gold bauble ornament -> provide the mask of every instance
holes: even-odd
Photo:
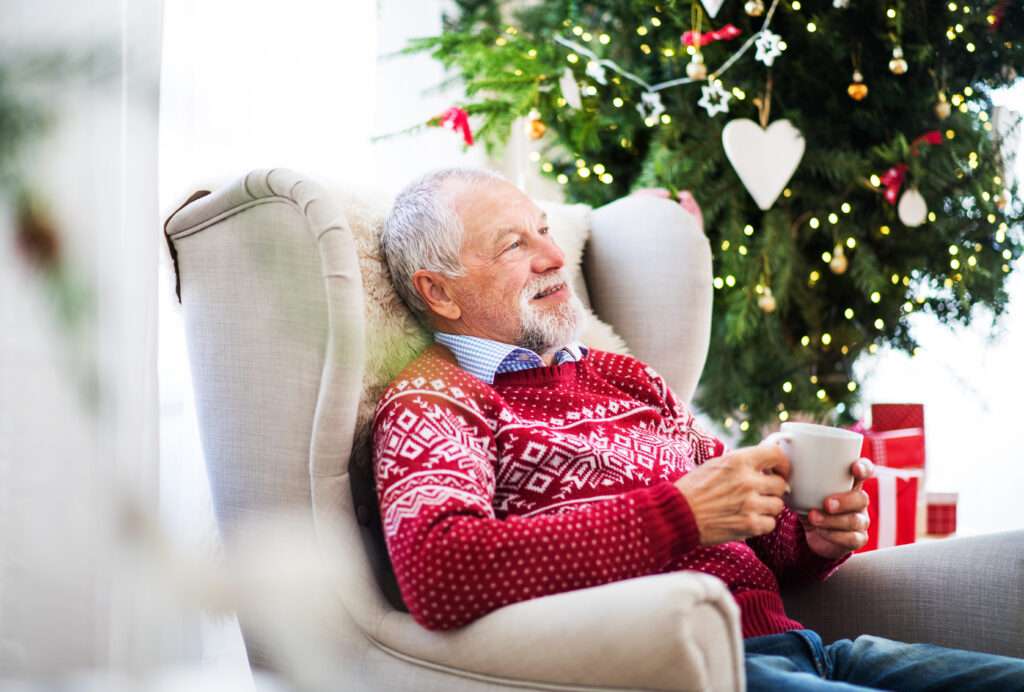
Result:
[[[1009,200],[1009,194],[1005,191],[997,196],[995,201],[996,207],[1000,210],[1004,210],[1008,206]]]
[[[533,117],[528,121],[526,132],[530,139],[534,140],[538,140],[543,137],[546,132],[547,127],[543,120],[538,117]]]
[[[934,107],[934,111],[937,117],[941,120],[947,119],[951,114],[951,105],[948,101],[944,92],[939,92],[937,101]]]
[[[766,287],[763,294],[758,299],[758,305],[761,310],[766,313],[771,313],[775,311],[777,306],[776,301],[772,293],[770,288]]]
[[[746,14],[752,17],[759,17],[763,15],[765,11],[765,7],[762,0],[749,0],[745,3],[744,7]]]
[[[869,90],[867,85],[863,81],[863,76],[859,70],[854,70],[852,77],[852,82],[848,87],[847,91],[849,96],[856,101],[860,101],[867,97]]]
[[[702,54],[698,52],[693,54],[691,61],[687,64],[686,71],[688,77],[694,80],[704,80],[707,76],[707,68],[704,62]]]
[[[848,260],[843,251],[841,246],[837,246],[833,257],[831,260],[829,265],[832,272],[838,275],[844,274],[848,267]]]
[[[908,71],[909,67],[907,62],[904,58],[902,49],[900,46],[896,46],[893,50],[893,57],[889,62],[889,68],[892,73],[896,75],[903,75]]]

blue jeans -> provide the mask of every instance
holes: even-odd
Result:
[[[825,691],[874,689],[906,691],[919,690],[987,690],[1003,692],[1024,690],[1024,659],[1020,659],[946,648],[928,644],[908,644],[868,635],[859,636],[853,641],[844,639],[825,645],[815,632],[808,630],[795,630],[781,634],[744,639],[746,676],[749,691]]]

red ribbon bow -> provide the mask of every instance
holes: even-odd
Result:
[[[468,113],[463,109],[459,107],[451,107],[435,119],[438,125],[451,128],[453,130],[462,133],[466,145],[472,145],[474,141],[468,118]]]
[[[888,169],[881,177],[881,181],[886,189],[884,194],[885,200],[892,205],[896,204],[900,189],[905,179],[908,166],[902,163]]]
[[[1005,17],[1008,0],[999,0],[993,8],[991,13],[993,20],[989,26],[989,32],[993,33],[999,29]]]
[[[905,179],[908,168],[907,164],[901,163],[888,169],[881,177],[881,182],[885,189],[884,198],[892,205],[896,204],[900,190]],[[910,145],[911,154],[916,157],[919,153],[918,148],[923,144],[937,145],[942,143],[942,134],[937,129],[925,133],[918,137]]]
[[[937,130],[933,130],[923,134],[914,140],[911,144],[910,148],[911,152],[914,156],[918,156],[918,147],[923,144],[937,145],[941,144],[943,140],[941,132]]]
[[[703,47],[715,41],[722,40],[731,40],[736,38],[742,34],[742,31],[730,23],[724,26],[720,29],[709,32],[700,32],[688,31],[683,34],[681,38],[682,44],[688,46],[693,45],[697,42]]]

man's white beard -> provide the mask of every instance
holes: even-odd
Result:
[[[556,351],[577,340],[582,327],[584,306],[573,291],[568,279],[562,273],[534,282],[521,292],[519,304],[521,326],[519,337],[516,342],[517,346],[531,350],[541,355]],[[551,308],[543,308],[532,304],[532,298],[540,292],[559,283],[565,283],[566,290],[570,292],[569,299]]]

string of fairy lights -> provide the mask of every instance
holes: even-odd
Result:
[[[705,82],[716,90],[725,105],[731,97],[743,102],[747,94],[737,85],[726,91],[722,87],[722,76],[754,46],[758,44],[758,60],[770,66],[786,47],[783,40],[768,29],[780,0],[774,0],[766,13],[760,0],[752,0],[744,6],[750,16],[766,16],[760,30],[754,33],[716,69],[705,75],[702,70],[688,69],[688,75],[651,84],[583,44],[594,43],[605,47],[613,40],[607,32],[591,31],[566,19],[565,26],[571,29],[574,39],[557,36],[553,39],[569,51],[565,57],[570,66],[579,64],[582,56],[588,60],[585,74],[598,84],[605,85],[604,70],[609,70],[643,87],[640,101],[636,106],[648,128],[672,123],[671,114],[663,112],[658,91]],[[847,253],[857,249],[857,239],[851,234],[842,239],[841,220],[853,212],[852,203],[844,200],[837,210],[811,214],[804,223],[815,232],[827,224],[836,240],[833,250],[823,252],[820,259],[836,275],[845,274],[849,261]],[[994,129],[988,112],[969,100],[976,94],[970,85],[947,97],[944,84],[938,90],[935,114],[943,121],[954,107],[963,114],[974,111],[985,132]],[[955,273],[943,280],[947,290],[963,279],[962,273],[978,265],[977,254],[985,250],[979,242],[968,248],[949,245],[950,269]],[[945,5],[951,20],[945,36],[950,43],[962,42],[964,51],[973,53],[978,50],[960,16],[972,14],[971,8],[951,1]],[[894,45],[889,67],[894,76],[906,73],[909,67],[899,42],[903,0],[895,0],[885,13],[894,31]],[[597,181],[611,185],[615,175],[604,163],[575,158],[575,173],[581,182]],[[653,30],[664,24],[655,13],[636,27],[636,34],[642,41],[642,53],[649,55],[656,50],[651,46]],[[740,241],[721,240],[721,252],[728,253],[734,247],[739,257],[748,257],[750,250],[744,241],[757,233],[753,225],[745,224]],[[868,89],[855,65],[854,78],[847,92],[854,101],[866,97]],[[1007,200],[1002,178],[997,175],[991,180],[995,190],[982,192],[984,201]],[[766,313],[775,309],[770,287],[759,281],[754,288]],[[732,273],[713,277],[715,291],[736,288],[737,279]],[[927,301],[920,289],[901,305],[902,312],[908,314]],[[545,173],[554,173],[555,164],[534,151],[528,156]],[[890,276],[891,285],[905,291],[911,287],[912,277],[895,273]],[[526,129],[533,139],[539,139],[544,129],[533,112]],[[879,193],[884,186],[881,177],[873,173],[861,182]],[[807,286],[813,288],[822,281],[822,272],[814,268],[807,276]],[[826,331],[815,339],[824,349],[833,348],[833,335]],[[1013,254],[1009,249],[1002,249],[1002,271],[1009,274]],[[685,47],[693,66],[700,55],[699,41]],[[757,43],[766,36],[774,36],[768,48],[776,52],[766,62],[764,46]],[[994,240],[1002,245],[1009,229],[1004,221],[998,227]],[[971,172],[980,165],[977,152],[970,152],[966,166]],[[883,297],[881,287],[866,295],[871,304],[880,304]],[[887,323],[881,314],[868,323],[881,333]],[[786,421],[791,416],[781,400],[777,405],[779,421]],[[598,88],[586,83],[580,90],[583,96],[598,96]],[[791,378],[781,384],[782,394],[791,394],[795,386]],[[859,318],[852,306],[844,308],[843,315],[848,321]],[[799,339],[802,347],[813,348],[815,340],[808,334]],[[876,229],[880,237],[892,236],[893,230],[886,224]],[[810,35],[820,32],[816,23],[809,19],[804,26]],[[628,104],[617,94],[611,101],[614,108],[623,108]],[[815,394],[822,402],[829,398],[826,388],[819,386]],[[554,175],[560,185],[568,185],[569,177],[565,172]],[[561,108],[572,105],[564,92],[556,102]],[[672,45],[661,48],[662,54],[671,58],[677,49]],[[946,140],[953,140],[957,134],[950,128],[941,133]],[[802,9],[800,0],[787,3],[793,13]],[[628,137],[620,137],[619,146],[628,149],[632,144]],[[846,9],[848,1],[834,0],[836,10]],[[839,343],[839,351],[846,356],[851,346]],[[739,421],[740,431],[749,430],[749,420]],[[793,190],[787,186],[782,193],[784,198],[792,198]],[[997,17],[989,12],[986,23],[994,26]],[[848,391],[855,391],[858,385],[852,381],[846,383]],[[728,416],[724,422],[729,429],[737,422]],[[821,384],[813,373],[807,379],[813,385]],[[987,214],[987,221],[994,224],[999,219],[993,214]],[[870,343],[867,351],[877,353],[878,344]],[[936,221],[935,212],[927,212],[927,221]],[[835,408],[840,413],[846,408],[840,401]],[[741,403],[738,410],[745,412],[748,405]],[[708,107],[709,118],[718,114]],[[728,112],[727,104],[717,112]],[[958,171],[959,178],[968,171]]]

